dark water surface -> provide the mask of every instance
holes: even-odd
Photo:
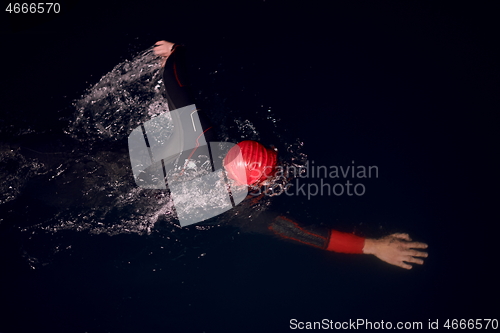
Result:
[[[0,132],[0,295],[2,303],[0,332],[289,332],[291,319],[305,321],[366,319],[375,322],[427,322],[439,320],[440,329],[447,319],[498,318],[495,247],[497,215],[490,213],[497,200],[493,162],[497,137],[493,117],[499,108],[498,32],[491,8],[450,8],[422,5],[378,5],[362,2],[334,6],[280,4],[272,1],[212,5],[168,2],[149,4],[93,7],[78,3],[60,17],[30,23],[30,18],[9,18],[0,37],[4,46]],[[286,163],[332,166],[378,166],[378,177],[348,180],[365,185],[364,195],[283,195],[264,200],[254,208],[242,207],[215,219],[211,225],[178,226],[167,192],[141,189],[134,184],[126,140],[131,130],[165,109],[159,65],[149,49],[159,39],[184,42],[190,50],[190,69],[196,94],[226,141],[252,139],[276,146]],[[329,253],[251,232],[240,223],[266,223],[264,211],[275,211],[302,221],[375,238],[400,231],[429,244],[429,257],[423,266],[407,271],[384,263],[373,257]],[[326,182],[333,185],[347,180],[312,177],[297,180],[308,189]]]

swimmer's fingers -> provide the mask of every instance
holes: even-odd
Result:
[[[172,52],[172,48],[174,45],[175,44],[170,42],[164,41],[160,41],[156,42],[154,47],[153,50],[156,56],[168,57]]]
[[[415,253],[411,252],[413,253],[405,253],[404,255],[400,255],[398,260],[397,261],[392,263],[393,264],[400,267],[408,270],[412,268],[412,265],[409,264],[415,264],[422,265],[424,262],[424,260],[416,257]],[[415,251],[413,252],[417,252],[419,251]]]
[[[166,47],[169,42],[168,42],[164,40],[160,41],[159,41],[155,43],[154,48],[156,49],[164,47]]]
[[[424,258],[428,257],[428,253],[426,252],[421,251],[412,249],[409,249],[405,251],[405,256],[403,265],[400,265],[400,267],[411,269],[406,266],[411,266],[407,264],[409,263],[423,265],[424,261],[424,260],[420,258]],[[418,247],[423,248],[427,247],[427,245],[423,243],[415,243],[418,244],[422,244],[416,246]],[[411,246],[414,248],[415,246]],[[405,267],[402,266],[404,265]]]
[[[404,260],[405,262],[418,264],[421,265],[424,263],[423,259],[416,258],[412,256],[409,256],[405,259]]]
[[[425,249],[429,246],[425,243],[417,242],[409,242],[405,244],[406,249],[407,248],[416,249]]]
[[[389,235],[396,238],[407,240],[405,241],[410,241],[412,240],[408,234],[406,233],[396,233]]]
[[[155,55],[163,57],[167,57],[169,56],[171,52],[168,48],[169,47],[165,47],[162,45],[158,46],[155,46],[153,50]]]
[[[412,268],[412,266],[402,261],[395,263],[390,263],[394,265],[408,270]]]
[[[411,250],[407,250],[406,253],[407,254],[414,257],[420,257],[424,258],[428,257],[428,253],[426,252],[414,250],[413,249]]]

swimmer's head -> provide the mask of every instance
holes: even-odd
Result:
[[[234,180],[241,185],[255,185],[267,179],[275,173],[277,159],[277,155],[276,151],[267,148],[255,141],[246,140],[239,143],[235,146],[231,148],[224,159],[224,166],[229,178]]]

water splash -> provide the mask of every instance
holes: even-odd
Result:
[[[117,141],[126,138],[132,130],[155,115],[168,111],[168,106],[164,97],[164,87],[162,83],[160,62],[157,56],[153,54],[152,47],[138,54],[131,60],[126,60],[118,65],[100,79],[98,83],[88,89],[83,96],[72,104],[76,110],[74,119],[69,127],[65,132],[80,141],[91,143],[96,141],[109,140]]]
[[[133,129],[157,115],[168,111],[161,75],[160,63],[151,48],[119,64],[86,91],[73,105],[75,109],[74,115],[64,133],[73,140],[74,146],[56,159],[43,158],[43,164],[39,159],[25,157],[18,148],[0,147],[0,172],[1,188],[0,205],[17,200],[29,182],[36,183],[30,194],[45,206],[50,213],[46,213],[41,221],[19,225],[18,229],[31,240],[38,237],[40,244],[54,244],[54,254],[70,248],[72,243],[62,244],[56,240],[61,233],[78,231],[94,235],[107,235],[132,234],[143,235],[162,234],[172,249],[176,243],[179,249],[172,254],[183,252],[185,240],[216,226],[230,223],[240,217],[250,224],[272,204],[268,196],[257,200],[250,200],[212,220],[210,225],[199,224],[188,228],[180,228],[176,222],[175,208],[167,190],[148,190],[137,187],[133,178],[126,142],[128,136]],[[278,133],[277,123],[281,120],[268,111],[266,116],[277,142],[281,143],[280,157],[283,164],[290,163],[297,166],[305,164],[307,157],[301,150],[303,143]],[[259,127],[247,119],[237,115],[234,119],[237,137],[230,137],[223,127],[221,135],[230,141],[247,140],[261,140]],[[184,176],[193,179],[207,171],[207,162],[201,158],[186,164]],[[47,260],[36,255],[37,249],[27,249],[26,258],[33,267],[47,264]],[[183,193],[184,200],[192,200],[193,193]],[[276,179],[272,181],[280,184],[288,180]]]
[[[15,200],[22,192],[28,181],[34,176],[43,174],[46,170],[45,165],[36,159],[28,159],[21,154],[19,148],[12,149],[7,145],[2,145],[0,148],[0,205]]]
[[[236,125],[241,139],[244,140],[249,140],[260,141],[260,137],[259,133],[256,128],[256,127],[251,121],[247,119],[243,119],[241,117],[235,118],[234,121]]]

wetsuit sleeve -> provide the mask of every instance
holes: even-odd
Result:
[[[166,96],[170,110],[178,109],[188,105],[194,104],[195,102],[188,77],[186,62],[186,51],[184,45],[175,44],[172,49],[172,51],[165,64],[163,74],[163,79],[166,92]]]
[[[283,216],[278,216],[273,220],[268,229],[277,236],[286,239],[330,251],[345,253],[363,253],[363,250],[365,238],[357,236],[353,234],[341,232],[324,228],[311,226],[309,227],[300,226],[297,222]]]
[[[163,72],[163,80],[165,88],[165,92],[168,105],[170,111],[182,108],[189,105],[196,104],[201,125],[204,131],[204,134],[206,141],[217,141],[217,138],[213,124],[204,111],[200,109],[199,101],[196,101],[189,78],[187,66],[187,54],[185,45],[174,44],[172,51],[165,64]]]

